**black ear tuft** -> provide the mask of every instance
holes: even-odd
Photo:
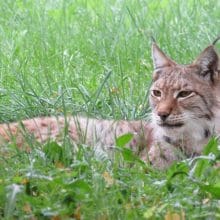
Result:
[[[215,45],[220,39],[220,35],[213,41],[212,45]]]

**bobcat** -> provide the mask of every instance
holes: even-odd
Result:
[[[186,65],[180,65],[175,62],[165,55],[155,42],[152,45],[152,55],[154,67],[153,77],[149,100],[152,111],[150,122],[144,121],[127,121],[123,120],[119,121],[95,119],[77,116],[57,117],[43,117],[24,120],[20,123],[18,122],[0,125],[0,144],[15,141],[18,146],[23,147],[26,143],[25,134],[30,133],[38,142],[45,142],[50,139],[54,139],[58,140],[63,133],[64,129],[68,128],[68,133],[73,142],[78,143],[84,142],[89,146],[94,146],[109,149],[115,144],[115,138],[123,134],[132,133],[133,137],[128,146],[132,149],[145,161],[150,161],[156,168],[163,169],[170,165],[173,161],[177,161],[187,157],[192,157],[201,153],[204,146],[212,135],[220,133],[220,71],[219,58],[214,48],[214,45],[220,37],[214,43],[206,48],[192,64]]]

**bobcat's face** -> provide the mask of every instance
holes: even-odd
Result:
[[[166,129],[176,129],[181,128],[192,123],[195,123],[202,120],[207,121],[211,120],[213,116],[212,109],[213,104],[215,101],[215,97],[213,93],[212,85],[209,81],[201,79],[199,75],[200,69],[194,65],[189,66],[182,66],[166,67],[161,69],[154,72],[154,77],[153,84],[150,91],[150,102],[152,109],[152,116],[153,122],[157,125]]]
[[[214,126],[214,113],[213,109],[218,105],[216,88],[220,88],[219,71],[218,67],[219,63],[219,59],[217,54],[214,49],[213,45],[207,47],[193,63],[189,65],[179,65],[165,55],[156,44],[153,44],[153,50],[152,52],[154,64],[153,82],[150,91],[150,95],[149,99],[152,110],[152,122],[156,127],[157,133],[161,136],[168,135],[174,139],[179,139],[178,135],[186,136],[193,135],[199,137],[196,139],[201,139],[210,136]]]

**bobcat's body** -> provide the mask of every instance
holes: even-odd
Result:
[[[24,145],[26,132],[31,134],[40,142],[44,142],[50,139],[59,139],[65,131],[75,143],[85,143],[90,146],[108,148],[115,145],[115,139],[119,136],[128,133],[133,133],[133,138],[128,146],[138,153],[143,160],[150,160],[154,167],[163,168],[169,165],[174,161],[200,154],[212,135],[216,133],[220,134],[220,82],[219,59],[213,45],[207,47],[193,63],[189,65],[180,65],[169,59],[154,43],[152,52],[154,64],[153,82],[149,99],[152,110],[151,122],[141,121],[117,121],[92,119],[80,117],[54,117],[36,118],[22,121],[22,123],[18,123],[4,124],[0,125],[0,132],[1,142],[15,141],[20,146]]]
[[[32,135],[36,141],[43,143],[49,141],[58,140],[62,141],[65,129],[71,139],[76,143],[81,143],[85,144],[89,146],[99,147],[106,150],[111,149],[112,146],[115,146],[115,142],[116,138],[122,135],[128,133],[132,133],[133,137],[129,144],[129,147],[141,156],[146,161],[147,153],[152,142],[152,129],[151,124],[144,121],[129,121],[121,120],[117,121],[111,120],[95,119],[75,116],[61,117],[57,117],[42,117],[24,120],[18,123],[2,124],[0,126],[0,144],[3,144],[7,142],[15,142],[20,147],[21,147],[27,144],[26,141],[27,135]]]

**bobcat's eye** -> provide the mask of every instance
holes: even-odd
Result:
[[[157,90],[152,90],[152,95],[156,97],[161,97],[161,91]]]
[[[193,92],[191,91],[186,91],[188,90],[184,91],[180,91],[177,96],[177,98],[184,98],[189,96],[192,95]]]

